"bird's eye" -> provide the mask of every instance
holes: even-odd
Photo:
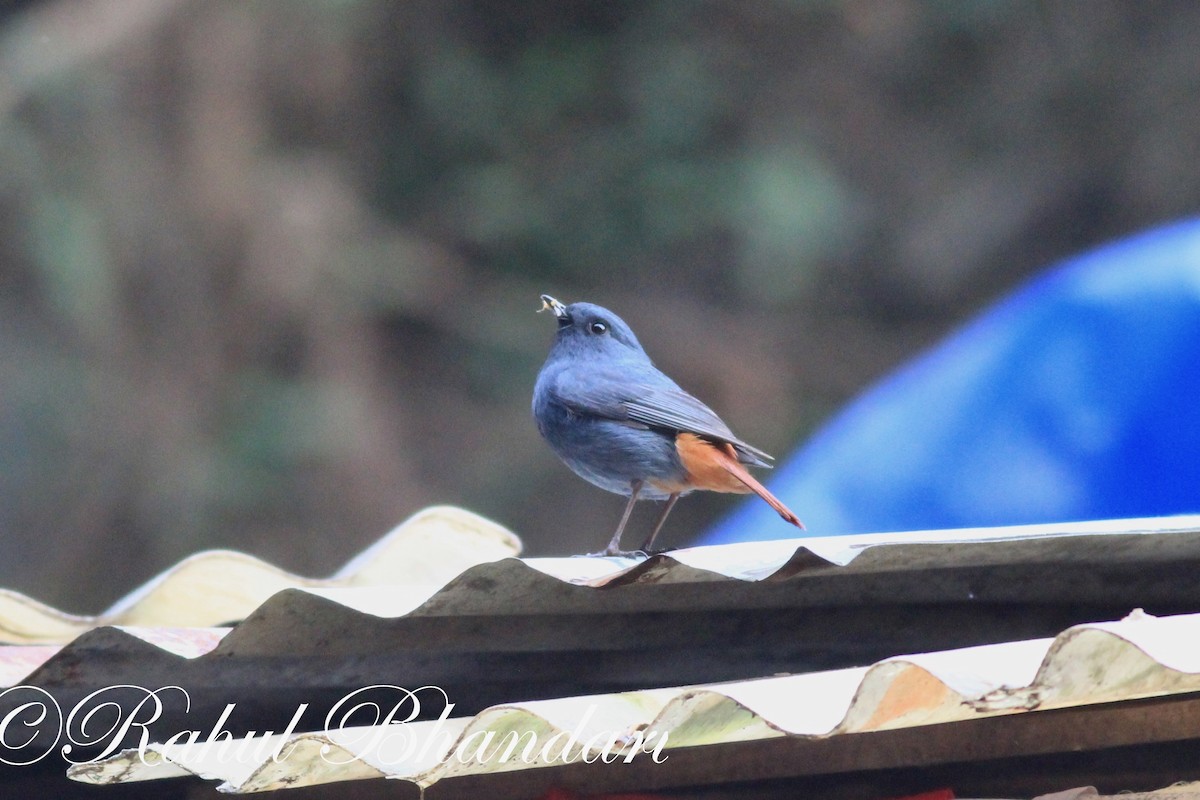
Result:
[[[608,329],[608,325],[602,321],[592,321],[589,326],[589,330],[592,334],[599,335],[607,333]]]

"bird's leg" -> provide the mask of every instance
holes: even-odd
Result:
[[[654,541],[664,524],[667,517],[681,494],[677,492],[670,495],[663,510],[660,515],[651,533],[642,546],[641,550],[649,554]]]
[[[630,485],[630,495],[629,500],[615,532],[608,546],[604,551],[604,555],[609,556],[618,555],[622,552],[620,549],[620,541],[624,529],[630,517],[639,493],[643,483],[641,480],[633,480]]]

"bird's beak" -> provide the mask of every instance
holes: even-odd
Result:
[[[554,298],[543,293],[540,297],[543,306],[538,311],[552,310],[557,318],[562,319],[567,316],[567,311],[564,305]]]

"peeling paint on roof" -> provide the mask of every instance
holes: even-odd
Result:
[[[500,705],[468,718],[305,733],[263,741],[243,741],[242,758],[219,753],[220,743],[189,745],[151,744],[149,758],[131,749],[98,763],[71,766],[68,776],[79,781],[102,784],[194,774],[220,783],[221,792],[251,792],[385,776],[427,786],[450,778],[534,769],[555,763],[470,759],[474,746],[490,732],[497,743],[508,733],[530,731],[540,743],[560,733],[578,732],[577,742],[593,741],[592,757],[614,737],[620,746],[637,747],[650,732],[667,737],[666,756],[702,746],[715,755],[725,746],[787,738],[841,740],[858,735],[1021,714],[1032,720],[1045,711],[1200,692],[1200,650],[1187,644],[1200,640],[1200,614],[1158,618],[1138,613],[1118,622],[1074,626],[1057,637],[890,658],[874,666],[728,683]],[[419,744],[434,741],[434,747],[421,754]]]

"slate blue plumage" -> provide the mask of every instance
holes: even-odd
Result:
[[[769,466],[770,456],[737,438],[718,415],[655,367],[628,325],[611,311],[588,302],[565,305],[543,294],[543,308],[554,311],[558,322],[556,337],[534,388],[533,412],[539,431],[557,455],[578,475],[604,490],[631,498],[606,554],[618,554],[620,537],[636,499],[666,499],[668,503],[643,548],[648,550],[678,497],[695,489],[742,492],[754,490],[781,507],[740,465]],[[706,478],[710,467],[720,475],[731,474],[737,481]],[[798,524],[785,507],[779,514]]]

